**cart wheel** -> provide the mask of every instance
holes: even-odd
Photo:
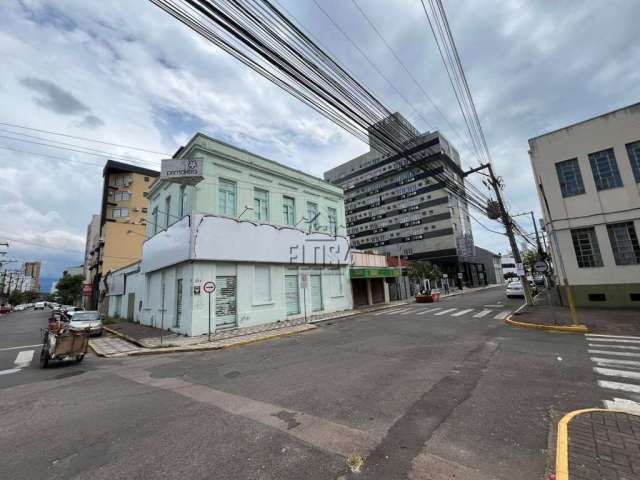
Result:
[[[40,356],[40,367],[42,368],[46,368],[48,364],[49,360],[48,349],[43,346],[41,349]]]
[[[84,356],[84,354],[80,355],[77,355],[76,358],[76,362],[79,363],[83,360]]]

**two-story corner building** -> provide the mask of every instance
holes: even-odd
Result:
[[[464,179],[458,152],[439,132],[420,133],[398,112],[370,128],[369,135],[370,151],[324,173],[325,180],[344,188],[348,233],[354,248],[361,250],[375,250],[390,256],[402,256],[414,261],[426,260],[438,265],[452,279],[457,279],[460,272],[466,284],[475,285],[482,283],[482,265],[474,262],[474,245],[467,204],[448,192],[443,182],[436,178],[445,175],[463,184]],[[408,150],[419,150],[411,157],[416,161],[409,161],[404,155],[388,155],[371,132],[385,128],[389,136],[399,137],[398,132],[413,132],[413,137],[403,140]],[[415,165],[418,160],[424,168]]]
[[[530,156],[556,271],[562,279],[563,268],[577,305],[587,306],[640,307],[640,246],[637,238],[640,227],[640,104],[635,104],[534,138],[529,140]]]
[[[211,331],[240,328],[290,319],[301,319],[352,308],[352,299],[349,284],[349,246],[345,231],[343,194],[341,189],[320,179],[198,133],[169,160],[163,161],[163,175],[149,191],[150,218],[140,271],[145,275],[141,323],[169,328],[173,331],[192,336],[209,332],[209,306],[211,310]],[[215,288],[209,297],[207,290]]]
[[[140,260],[142,253],[142,245],[145,239],[148,201],[145,195],[158,176],[160,172],[129,164],[108,160],[103,170],[103,186],[99,225],[98,246],[93,248],[93,254],[90,269],[92,273],[92,296],[91,307],[97,308],[106,313],[106,304],[104,297],[107,287],[102,280],[112,271]]]

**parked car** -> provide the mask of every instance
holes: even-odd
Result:
[[[45,302],[36,302],[34,306],[34,310],[44,310],[46,305]]]
[[[506,291],[506,295],[508,298],[515,297],[524,297],[524,290],[522,284],[522,282],[518,280],[519,281],[513,281],[507,284]],[[533,281],[529,281],[530,290],[533,296],[538,293],[538,289]]]
[[[0,306],[0,314],[6,314],[11,312],[11,306],[7,304]]]
[[[22,311],[26,308],[24,304],[19,304],[21,305],[16,305],[13,310],[16,311]]]
[[[100,312],[96,311],[83,311],[77,310],[68,312],[65,316],[65,320],[68,324],[68,326],[71,330],[84,331],[88,328],[91,335],[101,335],[103,328]]]
[[[82,310],[80,307],[78,307],[70,305],[62,305],[59,310],[62,314],[66,315],[70,312],[74,312]]]

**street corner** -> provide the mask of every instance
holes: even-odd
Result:
[[[572,480],[614,478],[625,479],[640,478],[640,416],[626,411],[594,408],[570,411],[558,422],[557,431],[555,480]]]

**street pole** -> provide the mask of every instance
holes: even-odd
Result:
[[[516,265],[522,265],[522,259],[516,241],[513,229],[513,223],[505,208],[500,190],[500,186],[498,181],[494,174],[491,164],[486,164],[490,177],[490,182],[494,190],[502,219],[514,258]],[[526,304],[529,305],[533,305],[533,299],[528,281],[526,277],[526,271],[520,277],[520,278],[525,296]]]
[[[541,256],[543,252],[542,245],[540,239],[539,233],[538,232],[537,223],[535,219],[533,211],[530,211],[531,216],[534,229],[536,237],[536,240],[538,248],[538,254]]]
[[[211,339],[211,292],[208,292],[208,340],[210,343]]]

